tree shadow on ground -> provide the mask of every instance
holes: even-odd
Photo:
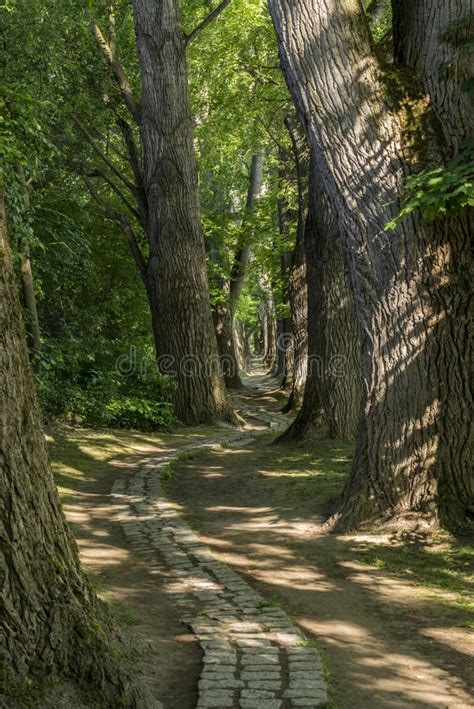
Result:
[[[310,448],[261,446],[217,452],[177,467],[168,486],[169,496],[180,504],[183,513],[220,558],[246,576],[266,597],[279,602],[322,647],[334,680],[335,696],[341,706],[468,706],[469,670],[469,645],[463,624],[468,618],[467,595],[472,588],[466,569],[468,549],[461,545],[453,547],[442,541],[383,535],[322,535],[320,527],[330,504],[339,493],[349,472],[352,443],[321,441],[312,443]]]

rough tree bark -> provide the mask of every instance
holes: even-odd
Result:
[[[298,208],[297,225],[295,245],[292,253],[288,276],[288,294],[291,314],[293,345],[293,364],[292,387],[288,401],[282,409],[282,413],[287,413],[291,411],[298,411],[302,404],[307,372],[308,339],[306,261],[304,239],[308,198],[308,145],[297,116],[293,119],[289,116],[284,120],[290,137],[295,167],[298,199]]]
[[[280,385],[283,390],[292,386],[294,365],[294,341],[291,314],[277,319],[277,360],[276,375],[281,381]],[[278,181],[280,195],[277,200],[278,221],[280,236],[283,241],[288,238],[291,222],[294,217],[295,210],[290,210],[287,200],[283,195],[286,182],[292,178],[291,171],[291,153],[280,147],[278,156],[279,160]],[[283,306],[290,306],[290,296],[288,284],[291,268],[292,252],[282,251],[280,258],[280,274],[282,283],[281,302]],[[296,210],[296,218],[300,216]]]
[[[283,71],[322,169],[324,186],[337,214],[350,267],[358,318],[363,332],[363,413],[351,475],[336,512],[327,525],[328,529],[347,529],[378,520],[419,521],[457,525],[464,523],[473,509],[469,446],[470,406],[467,335],[469,279],[468,218],[455,218],[427,226],[416,212],[394,230],[386,231],[384,226],[396,216],[404,175],[433,158],[442,159],[437,132],[431,129],[432,112],[424,96],[392,95],[393,86],[405,85],[400,72],[387,78],[373,53],[366,19],[358,0],[268,0],[278,38]],[[439,44],[439,30],[446,17],[445,2],[438,0],[430,3],[435,21],[421,25],[422,46]],[[441,53],[435,49],[430,74],[437,71]],[[467,2],[451,3],[460,15],[467,12]],[[409,88],[416,87],[416,78],[405,65]],[[419,119],[410,124],[412,115]]]
[[[116,120],[123,137],[132,178],[121,172],[75,115],[71,116],[106,167],[106,172],[99,171],[83,177],[94,199],[104,207],[107,217],[117,222],[124,232],[146,290],[150,306],[158,366],[161,371],[174,377],[177,385],[173,396],[176,415],[187,425],[221,420],[236,421],[226,397],[211,314],[203,238],[201,225],[197,170],[193,140],[193,126],[188,97],[187,46],[226,6],[230,0],[223,0],[190,35],[185,35],[180,24],[178,0],[133,0],[133,9],[142,91],[141,101],[136,99],[116,54],[113,22],[111,29],[111,41],[107,41],[98,25],[91,19],[91,29],[122,95],[125,104],[140,133],[142,151],[137,147],[133,127],[121,116]],[[92,177],[103,179],[119,198],[127,213],[132,215],[131,222],[123,213],[110,209],[93,184]],[[143,255],[132,225],[137,222],[147,236],[148,256]]]
[[[323,190],[317,167],[317,159],[312,158],[310,168],[309,193],[309,206],[304,239],[307,270],[308,322],[308,369],[302,405],[294,421],[277,439],[277,443],[304,439],[311,432],[315,431],[322,437],[349,439],[355,437],[359,415],[362,387],[360,362],[361,358],[359,328],[355,313],[354,302],[348,278],[337,221]]]
[[[146,278],[146,287],[151,306],[158,363],[163,372],[173,374],[177,383],[174,399],[175,410],[179,419],[188,424],[232,419],[220,370],[216,343],[211,316],[203,236],[201,227],[197,171],[193,141],[193,125],[189,104],[186,49],[188,40],[180,26],[178,0],[132,0],[142,89],[139,123],[144,155],[143,170],[143,187],[147,208],[146,230],[150,247]]]
[[[21,257],[21,275],[22,289],[24,305],[28,315],[26,327],[30,349],[33,354],[33,366],[36,371],[40,370],[41,362],[39,358],[40,340],[40,330],[33,274],[29,244],[22,240],[19,246]],[[30,202],[29,191],[22,165],[18,165],[16,170],[24,196],[24,202],[25,210],[28,214],[30,207]]]
[[[39,405],[29,364],[24,332],[6,232],[3,193],[0,183],[0,360],[2,367],[0,383],[0,463],[2,484],[0,494],[1,523],[0,528],[1,551],[0,556],[1,587],[0,606],[0,631],[2,642],[0,701],[1,706],[23,706],[22,697],[29,697],[31,682],[66,677],[111,705],[142,706],[150,699],[134,690],[126,689],[129,679],[120,662],[120,638],[105,610],[90,588],[81,570],[76,544],[63,515],[58,494],[48,463]]]
[[[291,312],[289,316],[285,316],[278,320],[277,325],[277,341],[278,373],[281,377],[281,389],[292,389],[294,369],[294,339],[292,325]],[[282,281],[284,284],[282,291],[282,301],[283,305],[288,306],[290,301],[288,283],[291,266],[292,255],[291,252],[285,252],[281,255],[280,262],[280,268]]]

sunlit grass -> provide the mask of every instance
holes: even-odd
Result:
[[[328,513],[331,504],[338,496],[342,490],[350,470],[350,466],[353,454],[354,443],[345,441],[331,441],[320,440],[309,443],[282,447],[278,446],[265,447],[265,464],[258,468],[258,472],[264,479],[270,491],[279,497],[291,495],[313,499],[316,514],[324,515]]]
[[[474,547],[470,541],[457,539],[443,530],[420,537],[381,534],[340,536],[341,548],[337,551],[345,562],[361,564],[383,573],[402,579],[415,587],[423,589],[430,601],[430,611],[433,615],[448,614],[450,623],[459,627],[474,627]],[[288,506],[300,504],[302,510],[311,507],[311,511],[322,519],[329,515],[349,475],[354,446],[351,442],[316,440],[289,446],[270,446],[257,453],[258,473],[264,481],[273,504],[281,504],[283,499]]]

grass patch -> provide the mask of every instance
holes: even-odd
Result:
[[[399,578],[426,591],[427,602],[423,604],[423,612],[459,627],[474,627],[474,547],[471,539],[454,537],[442,530],[432,534],[418,535],[391,535],[383,534],[361,535],[343,535],[338,537],[337,556],[341,561],[362,564],[379,572]],[[318,516],[322,519],[329,515],[337,498],[342,491],[350,470],[354,447],[353,442],[341,441],[314,440],[300,444],[284,446],[267,446],[264,451],[258,451],[257,470],[274,506],[295,508],[301,511],[301,517],[308,518]]]
[[[376,538],[372,541],[354,539],[351,543],[351,549],[357,561],[409,581],[414,585],[429,590],[433,603],[433,612],[440,604],[450,608],[454,615],[453,620],[457,626],[474,628],[474,546],[466,541],[456,539],[446,532],[441,531],[421,538],[405,537]]]
[[[259,608],[281,608],[281,606],[277,599],[272,598],[268,598],[261,601],[258,605]]]
[[[342,491],[349,472],[355,444],[349,441],[319,441],[286,447],[278,446],[265,447],[265,465],[259,468],[259,473],[263,478],[270,492],[286,499],[294,498],[311,500],[314,512],[323,516],[328,513],[332,504]]]

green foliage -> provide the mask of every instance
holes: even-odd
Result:
[[[169,430],[177,424],[170,401],[174,385],[173,381],[155,371],[148,375],[134,374],[127,376],[116,371],[106,372],[94,369],[95,356],[76,357],[74,362],[68,361],[64,350],[61,346],[49,359],[43,355],[41,372],[37,378],[38,391],[47,419],[63,418],[70,423],[88,426],[101,426],[136,429],[147,432],[158,430]]]
[[[463,150],[457,155],[444,167],[433,168],[408,177],[405,183],[405,190],[399,215],[386,225],[386,230],[397,228],[403,218],[416,210],[420,208],[425,221],[430,222],[440,218],[454,216],[474,206],[474,142],[463,145]]]
[[[135,396],[118,399],[113,399],[106,405],[105,410],[107,424],[113,427],[135,429],[147,432],[151,432],[157,430],[169,430],[176,425],[177,421],[173,414],[172,405],[168,402],[158,403],[149,399],[142,399]]]

